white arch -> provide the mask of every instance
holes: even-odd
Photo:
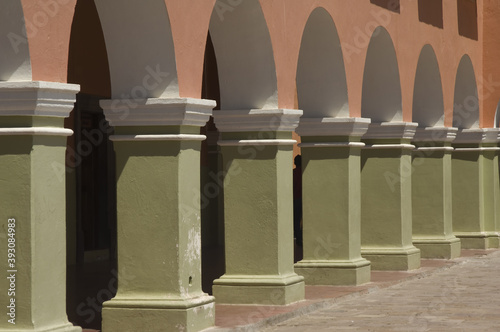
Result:
[[[455,86],[453,120],[453,126],[462,129],[472,129],[479,128],[479,103],[476,79],[472,62],[468,55],[464,55],[461,60],[457,72]]]
[[[216,2],[210,24],[210,33],[214,47],[218,65],[221,96],[221,108],[230,110],[245,109],[278,108],[276,71],[272,46],[267,24],[258,0],[246,0],[233,3]]]
[[[130,0],[126,1],[116,0],[95,0],[104,33],[109,62],[113,98],[137,98],[146,93],[145,98],[179,97],[179,92],[174,47],[170,23],[165,2],[161,0]]]
[[[299,106],[304,112],[304,117],[313,117],[317,118],[330,117],[349,117],[349,109],[346,76],[342,51],[337,29],[330,15],[325,9],[320,7],[315,9],[311,14],[305,27],[302,39],[298,63],[297,76],[297,90]]]
[[[394,46],[391,38],[386,29],[382,27],[377,27],[373,34],[368,48],[364,72],[362,98],[362,117],[371,118],[373,123],[396,121],[402,121],[402,101],[399,71],[397,58]]]
[[[28,41],[26,36],[26,32],[23,8],[20,0],[0,1],[0,32],[3,36],[0,39],[0,81],[32,81],[32,76],[31,65]]]
[[[444,126],[444,103],[441,77],[438,62],[434,51],[431,45],[427,44],[423,48],[420,55],[417,67],[413,99],[413,122],[417,122],[422,127]]]
[[[500,128],[500,113],[499,115],[500,109],[500,100],[499,102],[496,109],[494,119],[494,128]]]

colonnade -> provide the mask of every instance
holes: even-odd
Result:
[[[301,118],[302,111],[285,109],[212,112],[214,101],[185,98],[146,99],[124,119],[112,101],[101,102],[108,121],[115,127],[114,144],[117,161],[118,227],[118,269],[128,282],[119,284],[117,297],[103,304],[103,331],[141,331],[153,326],[183,326],[192,331],[210,327],[214,322],[214,303],[287,305],[304,299],[304,285],[358,285],[370,281],[370,270],[408,270],[420,268],[420,258],[456,258],[462,248],[497,248],[499,243],[499,194],[498,155],[499,129],[418,128],[416,123],[390,122],[375,124],[364,118]],[[64,163],[65,137],[72,132],[63,128],[63,118],[68,116],[78,87],[72,85],[35,82],[0,84],[2,127],[0,131],[3,140],[1,158],[4,187],[17,190],[2,190],[2,198],[9,208],[2,210],[2,218],[16,218],[17,262],[17,326],[23,330],[50,331],[78,331],[65,320],[65,234],[60,224],[64,219],[64,180],[55,174]],[[201,289],[200,203],[195,192],[200,190],[200,142],[206,138],[198,132],[211,115],[220,131],[224,171],[226,273],[214,282],[214,297],[204,294]],[[292,205],[292,133],[295,129],[301,136],[303,161],[304,259],[293,266]]]

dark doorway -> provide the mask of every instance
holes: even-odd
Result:
[[[67,312],[69,320],[74,324],[87,328],[100,329],[102,303],[112,298],[116,293],[116,206],[115,165],[113,148],[109,136],[113,133],[99,105],[100,100],[111,98],[111,87],[109,69],[105,42],[97,10],[93,0],[77,0],[71,34],[68,71],[68,82],[81,85],[73,113],[67,122],[67,127],[74,129],[74,134],[68,142],[67,163],[67,215],[68,261]]]
[[[206,126],[201,129],[201,134],[206,135],[207,139],[202,143],[201,156],[201,216],[202,238],[202,287],[204,292],[212,294],[212,285],[213,281],[223,275],[225,271],[224,248],[224,198],[223,187],[222,156],[217,145],[219,134],[212,117]],[[202,98],[214,100],[218,103],[214,111],[220,109],[220,93],[218,72],[216,54],[209,34],[207,38],[203,75]]]

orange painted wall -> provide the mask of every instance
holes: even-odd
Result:
[[[493,127],[496,110],[500,99],[500,68],[499,64],[500,54],[500,2],[496,0],[483,0],[483,7],[480,13],[482,16],[482,24],[479,29],[479,35],[484,47],[484,51],[482,55],[483,69],[481,74],[482,78],[479,81],[481,96],[480,101],[480,105],[483,127]]]
[[[388,30],[394,42],[398,59],[401,79],[404,121],[411,121],[412,113],[414,80],[419,54],[424,45],[431,44],[436,53],[442,77],[446,119],[445,123],[450,126],[452,122],[454,87],[456,72],[462,55],[468,54],[472,60],[477,78],[488,72],[500,75],[493,68],[498,46],[494,34],[498,29],[494,18],[498,16],[497,0],[478,0],[479,40],[463,37],[458,34],[457,0],[443,0],[443,29],[419,21],[418,4],[417,0],[400,0],[400,13],[387,10],[367,0],[260,0],[264,15],[267,21],[273,46],[277,73],[279,102],[280,107],[291,108],[295,107],[296,72],[302,34],[310,13],[317,7],[324,7],[330,14],[335,22],[344,51],[351,116],[361,116],[362,83],[366,53],[371,34],[377,26],[382,25]],[[204,54],[208,28],[215,0],[165,0],[171,23],[176,55],[179,85],[181,97],[200,98],[201,92]],[[46,26],[29,39],[33,68],[33,76],[35,80],[66,81],[69,35],[76,0],[59,0],[67,4],[60,6],[58,13]],[[498,94],[481,100],[482,112],[482,125],[490,126],[492,122],[491,109],[498,100]],[[43,8],[29,0],[22,0],[26,17],[30,18]],[[483,56],[483,41],[488,50]]]
[[[76,0],[61,0],[45,1],[21,0],[23,7],[29,44],[32,67],[32,73],[34,81],[40,80],[58,82],[67,82],[67,71],[69,47],[71,28],[76,4]]]

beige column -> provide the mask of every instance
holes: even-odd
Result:
[[[223,136],[219,144],[222,149],[224,173],[225,247],[226,272],[222,277],[214,281],[213,292],[218,303],[286,305],[304,299],[305,288],[303,278],[295,273],[293,262],[293,224],[292,167],[293,145],[296,141],[292,139],[292,131],[297,127],[302,111],[294,110],[275,109],[267,110],[214,111],[215,124]]]
[[[301,137],[302,164],[303,176],[302,180],[303,192],[303,260],[294,265],[296,272],[305,278],[306,284],[315,285],[359,285],[370,281],[370,262],[361,257],[361,149],[365,144],[360,141],[362,135],[366,133],[370,120],[358,118],[302,118],[297,132]]]
[[[451,157],[453,149],[451,142],[455,139],[457,128],[433,127],[427,128],[418,128],[413,143],[417,146],[413,153],[412,170],[412,208],[413,244],[420,249],[422,258],[441,258],[452,259],[460,256],[461,249],[460,240],[453,235],[452,224],[452,176]]]
[[[65,156],[67,137],[74,133],[70,130],[64,128],[64,118],[68,117],[74,105],[80,87],[75,85],[45,82],[1,82],[0,87],[0,206],[0,266],[2,273],[0,284],[0,302],[2,306],[2,318],[0,322],[0,331],[11,331],[26,332],[30,331],[49,332],[81,331],[80,327],[75,327],[68,321],[66,313],[66,189]]]
[[[464,129],[459,131],[453,143],[454,148],[452,165],[453,189],[453,231],[456,236],[461,239],[462,247],[468,249],[482,249],[498,247],[498,234],[496,230],[495,203],[494,167],[495,157],[498,151],[498,130]]]
[[[373,270],[412,270],[420,267],[420,251],[412,244],[411,158],[414,147],[411,143],[417,127],[417,123],[393,122],[386,122],[379,124],[371,124],[363,139],[367,146],[362,150],[361,183],[361,230],[362,256],[371,261]]]
[[[180,98],[176,99],[149,99],[138,102],[136,108],[129,108],[126,103],[118,100],[101,102],[107,119],[115,129],[115,135],[110,138],[113,142],[116,155],[117,193],[118,267],[118,291],[116,297],[103,304],[103,332],[172,331],[198,331],[214,326],[214,298],[202,292],[201,281],[200,168],[200,155],[201,143],[206,137],[200,134],[200,128],[208,120],[215,102],[206,100]]]

